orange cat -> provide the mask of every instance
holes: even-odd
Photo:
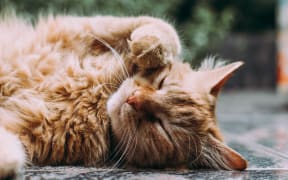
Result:
[[[217,95],[225,81],[242,63],[238,62],[225,66],[208,70],[194,70],[187,64],[180,61],[181,49],[179,38],[173,27],[162,20],[150,17],[78,17],[51,17],[40,20],[35,27],[16,18],[3,19],[0,24],[0,113],[0,178],[16,172],[26,164],[45,165],[80,165],[100,167],[114,166],[145,168],[179,168],[208,167],[218,169],[229,169],[242,170],[246,168],[246,161],[237,153],[222,143],[222,137],[215,120],[215,107]]]

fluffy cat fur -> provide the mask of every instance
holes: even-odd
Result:
[[[225,81],[243,63],[239,62],[207,70],[207,63],[200,70],[192,70],[188,64],[181,62],[181,48],[179,38],[173,27],[162,20],[150,17],[110,17],[106,16],[86,17],[59,16],[40,19],[35,26],[16,18],[3,18],[0,23],[0,126],[0,178],[14,173],[27,164],[44,165],[80,165],[100,167],[109,167],[113,166],[144,168],[181,168],[208,167],[216,169],[229,169],[242,170],[246,168],[246,161],[235,151],[223,144],[214,113],[217,95]]]

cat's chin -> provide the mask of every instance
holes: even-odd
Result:
[[[131,78],[129,78],[125,80],[117,91],[108,99],[107,104],[107,111],[108,115],[111,120],[112,126],[121,121],[121,119],[125,120],[124,116],[125,116],[129,115],[124,113],[131,112],[135,112],[135,111],[132,106],[127,103],[127,100],[130,95],[135,91],[136,87],[136,86],[133,79]]]
[[[116,111],[117,114],[111,118],[111,124],[113,129],[121,128],[125,127],[134,126],[137,120],[138,114],[137,116],[137,111],[130,105],[127,103],[123,103]]]
[[[127,103],[125,103],[120,107],[119,120],[122,122],[126,120],[136,119],[137,115],[137,111],[130,105]]]
[[[111,121],[112,130],[113,129],[121,128],[124,125],[122,124],[126,124],[126,127],[132,124],[129,123],[131,123],[136,119],[137,115],[137,111],[130,105],[127,102],[119,100],[120,99],[116,98],[108,101],[107,105],[107,109],[108,115]]]

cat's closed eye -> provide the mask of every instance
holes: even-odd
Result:
[[[163,77],[159,83],[158,88],[159,89],[161,89],[163,86],[164,82],[167,77],[166,75],[165,77]]]

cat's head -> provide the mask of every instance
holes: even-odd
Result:
[[[247,164],[240,154],[223,144],[221,134],[218,129],[215,117],[215,108],[217,96],[222,87],[225,82],[238,67],[242,65],[242,62],[238,62],[210,70],[196,71],[192,70],[189,65],[179,62],[175,62],[165,67],[141,75],[135,76],[124,81],[120,87],[111,97],[108,101],[107,106],[108,114],[111,118],[112,142],[113,155],[119,161],[129,166],[146,168],[185,167],[208,167],[216,169],[242,170],[246,168]]]

